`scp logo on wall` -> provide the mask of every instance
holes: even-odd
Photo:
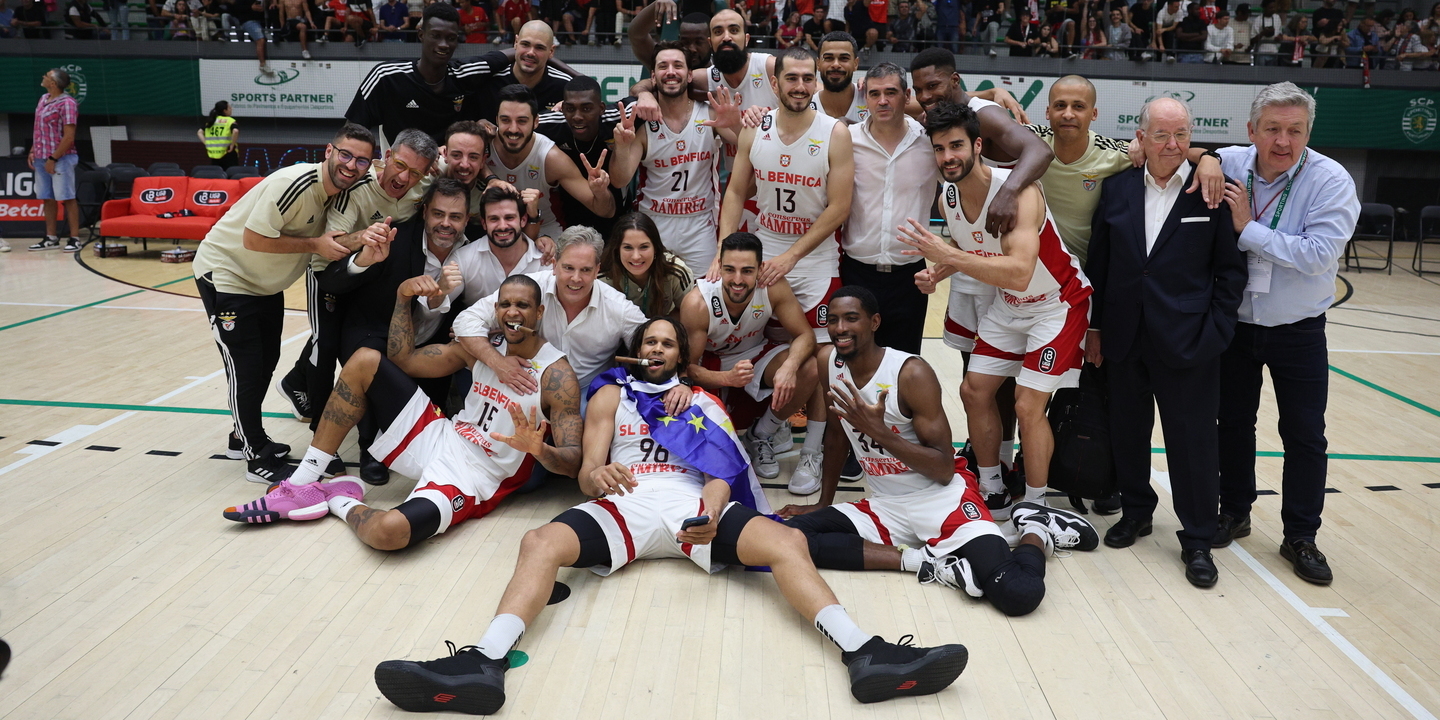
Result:
[[[88,85],[84,71],[82,66],[73,63],[60,67],[70,76],[70,83],[64,90],[74,97],[78,105],[83,103],[88,95]]]
[[[1413,143],[1418,144],[1430,138],[1436,129],[1437,121],[1436,101],[1426,97],[1410,99],[1402,116],[1402,128],[1406,139]]]

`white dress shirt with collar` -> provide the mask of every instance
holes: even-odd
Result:
[[[506,271],[490,247],[488,237],[482,238],[457,250],[454,256],[459,264],[464,283],[463,296],[467,305],[472,305],[481,299],[497,291],[500,285],[508,275],[534,273],[543,269],[542,254],[534,242],[525,237],[526,251],[510,272]]]
[[[1160,232],[1176,201],[1185,188],[1191,171],[1189,162],[1183,162],[1163,187],[1159,183],[1151,173],[1147,163],[1144,173],[1145,197],[1145,232],[1146,252],[1148,256],[1153,248]]]
[[[905,134],[893,152],[889,152],[869,131],[874,119],[851,125],[849,129],[854,150],[856,199],[842,233],[842,247],[849,257],[864,264],[900,266],[913,263],[921,258],[903,255],[901,251],[908,247],[896,239],[898,227],[911,217],[927,224],[940,176],[924,128],[912,118],[905,117]]]

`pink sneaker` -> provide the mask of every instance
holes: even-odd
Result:
[[[320,484],[326,494],[326,499],[337,497],[349,497],[362,502],[364,498],[364,490],[357,477],[350,475],[341,475],[336,477],[332,481]]]
[[[326,490],[317,483],[296,486],[285,479],[264,496],[243,506],[227,508],[223,514],[226,519],[237,522],[252,523],[269,523],[281,519],[297,521],[313,520],[323,517],[328,513],[327,496]]]

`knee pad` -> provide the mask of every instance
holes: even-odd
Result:
[[[437,534],[441,520],[440,512],[433,501],[424,497],[417,497],[408,500],[395,508],[405,516],[409,523],[410,529],[410,538],[406,547],[411,547]]]
[[[1032,613],[1039,605],[1045,596],[1045,587],[1043,579],[1027,569],[1018,565],[1011,565],[983,584],[984,595],[998,609],[1007,616],[1020,616]]]

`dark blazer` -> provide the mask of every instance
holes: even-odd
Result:
[[[406,280],[425,273],[423,214],[417,213],[414,217],[395,226],[398,232],[392,241],[387,259],[353,274],[348,272],[350,258],[331,263],[318,279],[321,292],[335,297],[340,310],[342,334],[341,358],[348,357],[357,347],[368,346],[384,351],[398,287]],[[417,338],[417,346],[448,336],[449,322],[455,313],[452,300],[452,311],[441,324],[432,338]]]
[[[1094,288],[1090,327],[1102,330],[1101,349],[1105,359],[1127,360],[1135,347],[1142,319],[1147,336],[1162,363],[1175,368],[1192,367],[1220,355],[1232,340],[1247,274],[1244,255],[1238,248],[1229,207],[1223,203],[1213,211],[1206,207],[1200,192],[1180,194],[1160,231],[1152,252],[1147,255],[1145,245],[1145,199],[1144,168],[1132,168],[1106,179],[1093,221],[1086,273]]]

